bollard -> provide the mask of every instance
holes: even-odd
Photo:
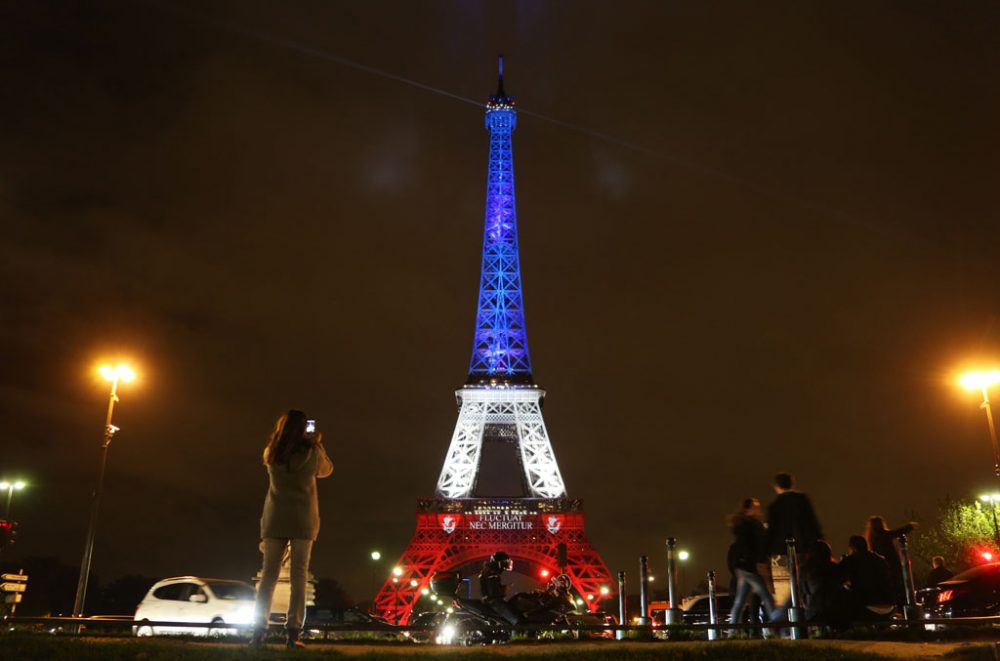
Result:
[[[638,620],[638,625],[644,625],[648,624],[648,585],[649,581],[648,558],[646,555],[642,555],[639,560],[640,600],[640,614]]]
[[[904,608],[904,618],[911,621],[921,619],[920,607],[916,602],[911,560],[909,559],[907,536],[904,534],[899,537],[899,553],[902,567],[903,581],[906,599],[906,604]]]
[[[676,538],[670,537],[666,541],[667,549],[667,570],[668,592],[669,607],[665,612],[665,624],[669,625],[674,624],[683,624],[683,614],[679,607],[677,584],[677,570],[675,554],[676,542]]]
[[[707,572],[709,610],[709,621],[711,625],[718,625],[718,612],[716,592],[716,572],[714,570]],[[720,635],[719,628],[713,627],[708,629],[708,641],[714,641],[719,639]]]
[[[620,625],[628,625],[627,619],[626,590],[626,574],[623,570],[618,572],[619,622]],[[625,630],[619,628],[615,633],[616,640],[623,640],[625,637]]]
[[[796,542],[794,538],[787,538],[786,540],[790,591],[790,606],[788,609],[788,619],[790,623],[802,622],[804,619],[804,614],[800,606],[799,583],[799,572],[797,560],[796,546]],[[793,626],[790,628],[792,640],[799,640],[802,636],[802,632],[801,627]]]

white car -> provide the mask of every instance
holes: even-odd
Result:
[[[148,636],[166,634],[214,635],[235,634],[238,630],[224,627],[228,624],[251,624],[253,620],[256,592],[252,586],[244,582],[187,576],[161,580],[152,586],[135,611],[133,633],[138,636]],[[154,622],[200,623],[214,625],[209,627],[155,626]]]

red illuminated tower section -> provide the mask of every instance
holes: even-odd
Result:
[[[407,623],[435,572],[480,565],[495,552],[503,550],[515,559],[515,570],[539,578],[563,571],[570,577],[578,598],[593,611],[613,590],[612,576],[585,533],[582,502],[568,497],[541,412],[542,391],[533,380],[525,326],[514,192],[512,134],[517,124],[514,100],[503,91],[502,59],[498,91],[487,103],[486,126],[491,134],[482,269],[472,356],[467,383],[456,393],[460,413],[436,488],[437,497],[418,500],[416,533],[375,599],[372,610],[394,623]],[[498,474],[501,480],[503,497],[495,497]]]

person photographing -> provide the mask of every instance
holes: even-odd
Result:
[[[260,524],[263,561],[260,582],[257,589],[254,634],[250,645],[262,645],[266,636],[274,589],[279,575],[282,559],[287,549],[290,554],[290,596],[286,620],[286,644],[289,648],[305,647],[299,639],[305,618],[307,577],[312,548],[320,527],[319,509],[316,479],[330,476],[334,467],[322,444],[322,435],[302,411],[292,409],[279,417],[263,451],[263,462],[268,475],[269,483]]]

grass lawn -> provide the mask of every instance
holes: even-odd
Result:
[[[16,632],[0,636],[0,658],[4,661],[116,661],[231,660],[262,661],[294,658],[341,659],[356,661],[401,661],[404,657],[445,658],[449,661],[512,661],[522,659],[534,661],[648,661],[664,659],[672,661],[789,661],[797,659],[818,659],[836,661],[871,661],[889,659],[940,659],[944,661],[994,661],[993,645],[981,643],[943,643],[939,644],[875,641],[763,641],[623,643],[605,642],[518,644],[478,648],[443,648],[434,646],[314,643],[306,650],[289,652],[277,644],[258,651],[249,649],[244,644],[232,642],[199,642],[190,640],[76,637]]]

